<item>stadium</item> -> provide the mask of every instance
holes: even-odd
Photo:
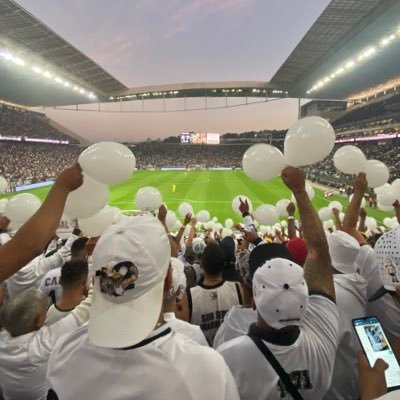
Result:
[[[77,383],[77,392],[59,382],[64,361],[69,368],[79,357],[71,346],[71,355],[49,339],[44,361],[29,363],[40,378],[23,378],[41,383],[35,394],[29,397],[11,371],[23,370],[7,352],[21,335],[41,332],[42,326],[34,319],[34,329],[14,328],[12,318],[38,299],[29,290],[52,280],[36,268],[32,276],[23,271],[40,257],[51,257],[70,245],[68,257],[58,263],[58,288],[47,291],[45,300],[56,315],[62,293],[69,292],[68,279],[60,292],[64,266],[74,263],[82,269],[78,304],[64,309],[75,314],[74,330],[88,321],[93,287],[89,278],[101,282],[97,300],[116,320],[106,318],[98,306],[99,330],[106,333],[93,336],[95,346],[113,351],[138,350],[153,330],[162,338],[158,309],[148,311],[154,320],[135,313],[144,331],[112,331],[127,315],[118,310],[120,296],[137,287],[142,308],[158,299],[165,308],[171,292],[174,301],[173,313],[200,329],[202,345],[214,347],[222,356],[206,362],[169,362],[175,351],[144,356],[161,363],[154,367],[156,378],[166,372],[165,381],[181,381],[185,370],[200,374],[207,368],[222,376],[227,364],[233,373],[239,359],[255,365],[262,362],[245,351],[238,359],[231,359],[230,339],[220,334],[228,311],[240,303],[253,310],[243,334],[252,338],[257,296],[267,287],[274,295],[265,302],[273,305],[283,295],[274,286],[275,275],[261,277],[260,268],[290,268],[278,286],[298,293],[267,312],[272,321],[261,338],[277,347],[295,343],[305,314],[292,316],[293,309],[314,306],[310,320],[331,325],[314,334],[317,348],[324,348],[313,367],[331,377],[310,385],[310,366],[302,364],[312,350],[289,362],[301,365],[282,375],[270,365],[257,379],[275,383],[263,392],[241,393],[248,387],[239,381],[244,373],[233,374],[236,386],[227,377],[226,388],[199,394],[185,387],[183,396],[176,388],[167,398],[251,399],[268,398],[342,399],[379,399],[382,391],[374,397],[363,396],[355,366],[347,381],[341,372],[360,361],[354,353],[360,342],[368,359],[364,371],[371,370],[379,355],[395,371],[386,376],[386,389],[400,389],[400,368],[393,356],[400,333],[399,305],[400,263],[391,232],[398,232],[400,216],[400,0],[331,0],[268,81],[252,80],[180,82],[129,87],[14,0],[0,0],[0,333],[11,337],[0,337],[0,399],[47,399],[76,398],[113,398],[100,392],[87,394],[98,373],[105,376],[108,370],[87,367],[88,384],[85,390],[79,383],[79,368],[68,370],[68,378]],[[264,129],[239,132],[187,129],[165,138],[114,140],[111,131],[106,145],[52,118],[53,111],[83,114],[94,120],[113,114],[118,116],[151,114],[155,120],[168,112],[177,115],[257,106],[267,107],[291,99],[296,101],[298,121],[284,129]],[[39,214],[43,219],[42,228],[50,230],[55,221],[39,211],[63,196],[63,207],[53,206],[58,218],[56,235],[30,233],[33,241],[47,239],[45,251],[26,240],[30,255],[10,265],[14,272],[2,275],[1,252],[29,231],[25,228]],[[153,213],[147,224],[153,228],[151,234],[139,226],[120,248],[122,253],[136,249],[132,260],[109,257],[100,268],[91,271],[93,247],[119,236],[136,216],[148,218]],[[184,284],[166,289],[170,272],[149,273],[142,295],[140,262],[163,260],[164,244],[168,252],[167,269],[176,271],[172,259],[181,262]],[[214,289],[204,302],[217,299],[216,289],[228,282],[233,284],[225,298],[236,298],[221,311],[196,314],[194,305],[200,289]],[[333,288],[334,274],[352,275],[356,286],[363,280],[363,290],[343,306],[341,289]],[[338,341],[350,345],[351,360],[339,359],[342,370],[333,367]],[[281,247],[271,256],[259,255],[266,264],[250,260],[263,242]],[[77,233],[84,241],[85,263],[73,254],[70,236]],[[163,385],[146,384],[146,390],[153,385],[153,397],[134,392],[133,399],[164,398]],[[297,131],[296,151],[303,161],[295,163],[289,156],[289,142]],[[314,264],[328,262],[328,268],[322,274],[306,263],[315,255]],[[339,154],[350,154],[350,146],[361,158],[346,157],[346,167],[340,167]],[[306,136],[314,127],[303,121],[314,121],[321,128],[321,136]],[[224,266],[217,275],[207,271],[207,253],[211,264]],[[112,370],[108,390],[116,381],[128,384]],[[373,249],[383,236],[388,241],[375,256]],[[365,300],[363,318],[356,312],[360,296]],[[249,155],[257,149],[270,152],[262,159]],[[63,179],[68,181],[62,194],[54,195]],[[331,140],[328,151],[314,158],[325,143]],[[352,319],[351,335],[339,337]],[[290,327],[284,341],[273,335]],[[292,181],[298,179],[308,180],[300,190]],[[142,383],[146,374],[135,373],[132,379]],[[336,295],[339,311],[327,305]],[[373,258],[380,267],[367,274]],[[79,179],[66,176],[70,172],[79,168]],[[343,308],[352,315],[343,324]],[[185,341],[182,353],[194,351]],[[343,257],[332,254],[342,245]],[[373,350],[366,350],[364,341],[370,340]],[[331,244],[330,238],[337,234],[339,243]],[[156,216],[164,226],[153,225]],[[20,303],[12,302],[26,292]],[[214,275],[224,279],[213,283]],[[351,395],[337,394],[346,389]],[[42,381],[47,373],[46,390]],[[277,313],[287,313],[278,320]],[[163,241],[164,227],[168,237]],[[120,344],[115,338],[121,332]]]

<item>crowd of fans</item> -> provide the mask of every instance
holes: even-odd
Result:
[[[50,139],[54,140],[67,141],[71,143],[77,143],[77,141],[59,131],[59,130],[50,125],[48,119],[44,114],[6,105],[0,105],[0,136],[15,137],[25,138]]]
[[[76,165],[61,174],[38,212],[16,233],[8,232],[9,220],[0,214],[0,397],[6,400],[104,399],[129,400],[133,399],[254,400],[294,398],[311,400],[330,399],[369,400],[385,398],[388,384],[400,377],[400,367],[393,364],[385,379],[386,362],[378,358],[391,343],[395,357],[400,358],[400,323],[398,283],[400,226],[388,232],[378,228],[369,242],[365,228],[367,215],[360,203],[368,186],[364,173],[353,180],[354,195],[343,218],[335,209],[335,228],[325,230],[306,192],[304,171],[289,166],[282,172],[282,180],[297,200],[287,206],[287,217],[274,232],[258,232],[247,202],[239,202],[243,220],[228,234],[215,225],[200,225],[189,213],[177,232],[170,233],[167,223],[167,209],[163,204],[155,214],[141,212],[128,216],[110,226],[98,237],[86,237],[76,224],[65,241],[58,240],[56,231],[68,193],[82,185],[81,169]],[[374,315],[381,321],[369,319],[365,322],[366,355],[377,354],[372,366],[361,350],[352,319],[362,321],[368,315]],[[400,222],[400,204],[395,203],[396,215]]]

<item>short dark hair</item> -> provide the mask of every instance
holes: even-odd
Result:
[[[225,264],[225,255],[223,251],[217,243],[211,243],[206,246],[202,255],[201,262],[201,266],[204,271],[207,275],[211,275],[215,276],[221,274],[224,268]]]
[[[81,283],[83,279],[87,279],[88,271],[88,263],[84,260],[72,260],[67,262],[62,266],[61,270],[60,285],[67,288],[72,288]]]
[[[81,252],[84,250],[89,239],[90,238],[84,237],[83,237],[76,240],[72,243],[71,250],[71,256],[74,257],[79,257]]]

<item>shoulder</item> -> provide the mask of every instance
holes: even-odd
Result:
[[[245,351],[250,348],[254,347],[252,340],[246,335],[244,335],[228,341],[220,345],[217,349],[218,353],[222,354],[225,358],[226,353],[227,354],[231,355],[236,353],[237,354],[243,350]]]

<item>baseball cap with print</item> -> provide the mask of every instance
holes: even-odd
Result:
[[[278,258],[267,261],[255,271],[253,279],[253,295],[257,311],[269,326],[276,329],[281,329],[288,326],[295,325],[300,325],[306,313],[309,298],[308,287],[305,281],[302,267],[287,259]]]
[[[170,263],[170,245],[166,232],[157,218],[147,213],[138,213],[122,223],[108,228],[101,236],[93,253],[93,267],[96,272],[94,290],[88,329],[90,341],[96,346],[114,348],[124,348],[137,344],[149,335],[156,325],[160,314],[163,294],[164,282]]]
[[[193,252],[198,255],[204,254],[203,253],[205,249],[206,245],[206,244],[202,238],[197,238],[193,240],[192,245]]]
[[[397,286],[400,286],[400,227],[397,227],[381,236],[376,243],[374,250],[378,266],[380,279],[383,285],[369,300],[369,302],[374,301],[381,297],[387,293],[394,293]]]

